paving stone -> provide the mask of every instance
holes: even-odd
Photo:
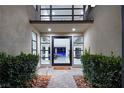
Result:
[[[73,75],[82,75],[83,73],[82,74],[82,69],[80,68],[71,68],[71,70],[55,70],[52,68],[43,68],[39,69],[36,73],[39,75],[52,75],[52,78],[51,78],[47,87],[50,88],[77,88],[77,86],[73,78]]]

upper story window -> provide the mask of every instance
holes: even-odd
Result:
[[[87,13],[89,6],[83,5],[41,5],[41,21],[80,21],[84,20],[84,17],[86,11]]]

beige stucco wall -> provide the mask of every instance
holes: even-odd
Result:
[[[8,53],[11,54],[15,55],[20,53],[21,51],[27,53],[31,53],[31,33],[34,29],[32,27],[29,22],[29,18],[32,18],[36,16],[33,15],[29,17],[29,14],[33,14],[33,10],[29,10],[28,7],[30,8],[31,7],[33,8],[33,6],[4,6],[0,6],[0,51],[3,51]]]
[[[40,5],[37,5],[37,9],[38,8],[36,12],[35,7],[34,9],[33,5],[26,5],[26,8],[28,16],[30,20],[40,20],[40,13],[41,15],[40,10]]]
[[[90,46],[91,53],[102,53],[106,55],[110,55],[111,51],[113,51],[116,55],[120,55],[121,57],[122,47],[121,42],[122,38],[121,31],[121,6],[97,6],[92,10],[92,14],[94,18],[94,22],[92,26],[85,32],[84,37],[84,42],[85,48],[89,48]]]

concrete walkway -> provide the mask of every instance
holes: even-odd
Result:
[[[73,78],[73,75],[82,75],[83,73],[82,74],[82,69],[80,68],[71,68],[71,70],[53,70],[53,68],[42,68],[38,70],[37,73],[37,74],[42,75],[52,75],[52,78],[51,78],[47,87],[50,88],[77,88],[77,86]]]

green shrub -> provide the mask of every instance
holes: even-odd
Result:
[[[8,55],[5,53],[0,53],[0,86],[3,87],[27,87],[26,84],[26,82],[33,78],[34,74],[35,76],[35,71],[38,63],[38,59],[39,60],[37,55],[27,54],[21,53],[20,55],[16,56],[12,56]]]
[[[111,56],[105,56],[101,54],[99,56],[98,54],[92,55],[91,56],[90,51],[85,50],[84,56],[83,54],[81,61],[82,60],[83,71],[85,78],[94,86],[92,87],[97,87],[112,88],[121,87],[121,65],[122,61],[120,57],[117,57],[113,55],[113,54],[112,52]]]

